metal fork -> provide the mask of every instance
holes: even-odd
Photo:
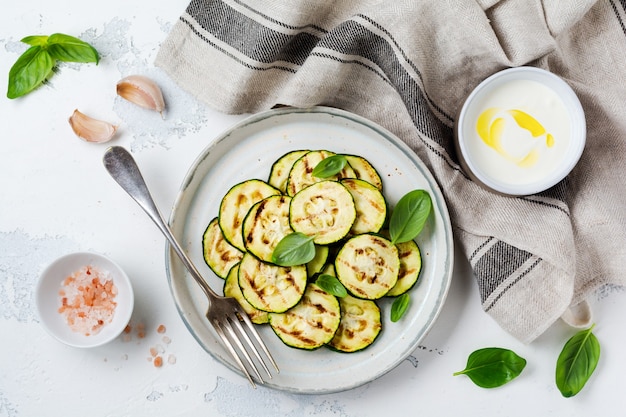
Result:
[[[154,222],[164,235],[191,275],[203,291],[209,300],[209,304],[206,316],[217,332],[229,352],[248,379],[252,386],[256,388],[255,380],[249,371],[250,368],[259,383],[264,381],[255,363],[260,363],[266,375],[272,378],[272,374],[268,368],[259,351],[259,346],[278,374],[279,369],[275,361],[246,313],[238,302],[233,298],[220,296],[211,289],[178,243],[157,208],[140,171],[133,157],[124,147],[114,146],[106,150],[103,159],[104,166],[117,183],[132,197]],[[250,350],[257,362],[249,355]]]

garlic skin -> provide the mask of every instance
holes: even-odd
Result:
[[[88,142],[99,143],[107,142],[113,138],[117,130],[117,127],[108,122],[92,118],[82,113],[76,109],[70,117],[69,120],[70,125],[76,135],[80,138]]]
[[[142,107],[162,113],[165,108],[165,104],[161,90],[156,83],[147,77],[140,75],[130,75],[120,80],[117,84],[117,94],[127,100]]]

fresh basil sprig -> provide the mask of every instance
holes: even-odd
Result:
[[[596,336],[591,332],[596,325],[592,325],[589,329],[579,331],[567,341],[557,360],[556,371],[556,384],[561,393],[565,397],[571,397],[580,392],[596,368],[600,355],[600,346]]]
[[[406,242],[415,239],[422,229],[431,211],[432,203],[430,196],[426,190],[413,190],[403,196],[398,202],[392,212],[389,225],[389,232],[392,243],[396,244]]]
[[[18,58],[9,72],[7,97],[11,99],[20,97],[30,92],[40,85],[52,74],[52,70],[57,61],[87,63],[92,62],[98,64],[99,60],[98,52],[89,44],[77,38],[63,34],[57,33],[49,36],[39,35],[25,37],[21,41],[31,46]]]
[[[330,294],[340,298],[347,297],[347,290],[339,280],[335,277],[331,275],[327,274],[320,274],[314,283]]]
[[[314,237],[310,237],[300,232],[295,232],[287,235],[278,243],[272,254],[272,262],[281,266],[294,266],[309,263],[315,256],[315,246],[313,242]]]
[[[392,322],[397,322],[403,317],[407,310],[410,303],[410,297],[408,293],[405,293],[395,298],[392,304],[390,317]]]
[[[501,386],[509,382],[518,376],[522,371],[526,365],[526,360],[510,350],[501,348],[491,347],[477,350],[470,354],[465,370],[453,373],[454,376],[465,374],[477,385],[484,388],[493,388]]]
[[[328,178],[341,172],[347,164],[347,160],[344,155],[336,154],[324,159],[317,164],[314,168],[312,172],[312,176],[319,178]]]

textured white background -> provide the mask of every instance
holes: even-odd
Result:
[[[164,238],[142,211],[107,175],[100,160],[107,145],[88,144],[74,137],[66,120],[75,109],[120,125],[118,134],[112,143],[131,148],[151,188],[158,206],[166,217],[183,178],[194,159],[213,138],[243,117],[220,114],[206,108],[180,89],[152,64],[159,45],[187,4],[187,0],[167,2],[110,0],[98,3],[70,0],[62,3],[27,0],[3,4],[0,16],[0,77],[6,81],[10,67],[26,48],[19,40],[28,35],[63,32],[92,43],[102,56],[101,64],[61,64],[49,83],[24,98],[12,100],[0,96],[0,191],[0,417],[31,416],[197,416],[380,416],[384,415],[553,416],[622,416],[626,405],[620,378],[626,368],[624,318],[626,311],[626,295],[622,289],[604,288],[592,301],[596,324],[595,332],[603,348],[600,365],[580,395],[565,400],[554,385],[554,364],[562,346],[575,331],[559,322],[531,345],[524,345],[505,334],[480,308],[478,292],[466,262],[458,258],[448,300],[435,326],[416,351],[393,371],[376,381],[347,392],[320,396],[294,395],[261,388],[252,391],[247,382],[218,364],[196,344],[179,317],[167,285],[164,263]],[[38,275],[48,263],[67,252],[91,250],[107,254],[126,269],[134,284],[137,299],[132,323],[146,325],[146,338],[121,338],[104,347],[82,351],[59,344],[40,327],[34,307],[32,292]],[[486,390],[474,386],[465,376],[453,377],[452,373],[464,368],[466,358],[473,350],[489,346],[509,347],[529,361],[521,377],[500,389]],[[146,74],[161,84],[168,107],[164,117],[134,107],[115,96],[115,82],[132,73]],[[149,360],[151,347],[177,360],[156,369]],[[166,338],[155,330],[160,323],[167,327]]]

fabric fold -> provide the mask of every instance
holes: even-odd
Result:
[[[408,1],[316,1],[270,2],[259,0],[192,0],[161,46],[155,62],[180,86],[214,109],[228,113],[253,113],[281,105],[301,107],[324,105],[351,111],[384,126],[406,142],[432,171],[446,197],[456,237],[475,274],[483,308],[508,332],[523,342],[532,342],[569,309],[604,284],[626,285],[620,270],[626,260],[626,218],[626,182],[621,174],[626,162],[626,105],[626,85],[622,69],[626,67],[626,32],[624,4],[616,0],[570,2],[566,11],[549,1],[529,0],[412,2]],[[480,81],[499,70],[518,65],[533,65],[552,71],[569,83],[581,98],[588,124],[587,146],[579,164],[568,178],[545,192],[517,199],[497,195],[473,183],[460,168],[453,144],[453,125],[464,99]]]

